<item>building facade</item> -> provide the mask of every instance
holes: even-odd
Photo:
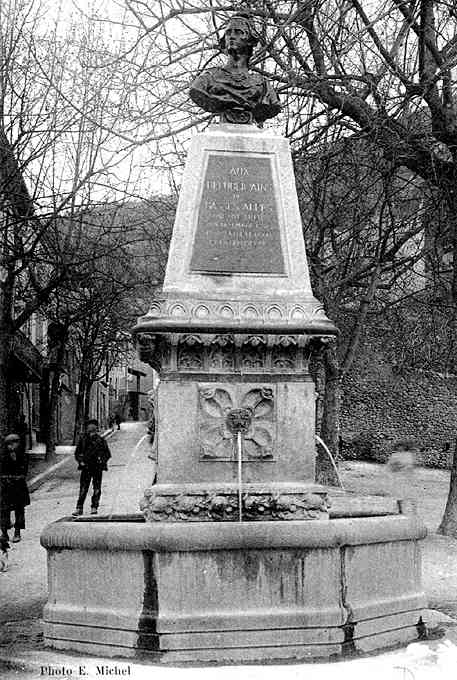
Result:
[[[11,370],[13,385],[14,413],[23,416],[27,429],[26,441],[29,449],[43,448],[46,440],[46,425],[49,414],[50,389],[54,364],[52,345],[50,341],[50,325],[47,319],[39,314],[34,314],[24,328],[15,337]],[[131,348],[119,363],[108,370],[92,387],[89,408],[89,417],[97,419],[102,430],[109,428],[116,413],[123,420],[149,420],[148,392],[152,389],[157,378],[151,368],[137,360],[135,349]],[[59,389],[57,409],[57,444],[72,444],[75,433],[75,418],[78,396],[79,378],[78,363],[74,352],[70,347],[65,350],[63,366],[59,379]]]

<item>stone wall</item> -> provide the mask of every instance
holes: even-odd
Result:
[[[427,466],[448,467],[457,435],[457,376],[449,377],[431,372],[407,370],[396,373],[381,351],[372,344],[365,345],[344,383],[344,393],[342,407],[342,417],[343,457],[385,461],[393,443],[398,439],[414,438],[420,450],[419,462]]]

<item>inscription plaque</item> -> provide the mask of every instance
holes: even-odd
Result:
[[[285,270],[270,158],[242,155],[214,154],[209,155],[198,216],[190,267],[191,271],[210,273],[247,273],[284,274]]]

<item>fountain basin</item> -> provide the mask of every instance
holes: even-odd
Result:
[[[356,517],[322,520],[260,522],[168,523],[98,518],[96,522],[66,519],[47,525],[40,540],[48,552],[49,599],[43,614],[45,643],[51,647],[98,655],[128,657],[148,655],[163,662],[232,662],[324,658],[359,651],[369,651],[419,639],[424,633],[425,598],[421,586],[420,540],[427,532],[415,514],[399,514],[380,517]]]

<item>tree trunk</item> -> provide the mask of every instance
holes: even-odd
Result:
[[[320,434],[321,430],[324,408],[325,386],[325,366],[324,359],[321,351],[311,359],[310,366],[310,372],[316,389],[315,412],[315,431]]]
[[[78,438],[82,433],[85,423],[89,417],[90,407],[90,401],[91,391],[93,384],[93,380],[89,380],[84,374],[80,378],[76,406],[74,437],[74,442],[76,442]]]
[[[13,294],[13,282],[12,278],[8,276],[1,287],[0,296],[0,445],[2,445],[5,437],[13,424],[12,403],[12,391],[11,370],[10,370],[14,337],[12,322]]]
[[[448,364],[451,372],[455,372],[457,368],[455,353],[455,335],[457,331],[457,220],[455,212],[457,208],[457,198],[455,194],[455,183],[451,183],[451,187],[448,187],[447,201],[449,212],[452,240],[453,262],[453,269],[450,290],[451,313],[450,326],[453,339],[453,345],[449,354]],[[457,538],[457,439],[456,441],[451,470],[449,492],[443,517],[440,525],[438,529],[439,533]]]
[[[47,432],[46,441],[46,460],[51,459],[55,454],[58,435],[58,410],[59,400],[60,378],[62,372],[64,360],[67,337],[67,329],[62,327],[56,344],[52,349],[52,358],[51,371],[52,375],[50,388],[49,401],[49,411]]]
[[[73,440],[75,444],[82,433],[84,421],[84,400],[86,380],[84,376],[81,376],[78,386],[78,392],[76,402],[75,416],[74,435]]]
[[[85,422],[89,419],[90,415],[90,400],[93,383],[92,381],[88,381],[86,385],[84,399],[84,420]]]
[[[0,329],[0,443],[3,443],[5,435],[6,436],[11,425],[10,420],[10,373],[9,368],[11,339],[7,331]]]
[[[457,441],[456,439],[451,470],[449,492],[444,514],[440,525],[438,529],[438,533],[456,538],[457,538]]]
[[[341,374],[335,341],[331,341],[324,349],[323,356],[326,377],[321,429],[321,437],[329,449],[336,463],[339,456],[340,422],[341,388]],[[339,486],[339,481],[327,453],[323,450],[321,446],[317,446],[316,471],[316,481],[322,484],[334,486]]]
[[[381,269],[379,260],[372,274],[369,287],[366,293],[361,299],[357,316],[349,339],[341,369],[341,378],[344,378],[351,368],[358,351],[368,313],[374,298],[378,286]]]
[[[49,367],[45,366],[43,369],[40,385],[39,412],[39,432],[37,437],[37,441],[46,443],[48,439],[49,425],[49,390],[50,374]]]

